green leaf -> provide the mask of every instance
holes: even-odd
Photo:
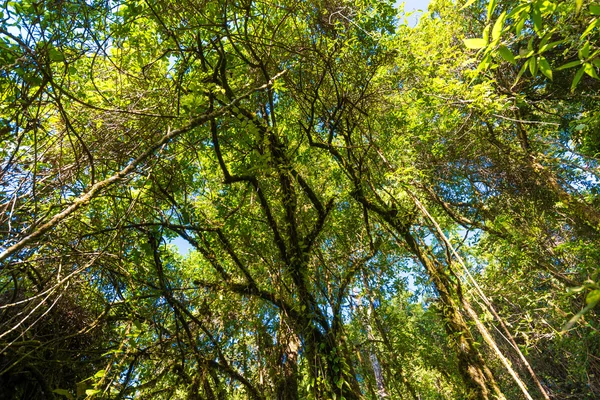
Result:
[[[497,0],[490,0],[489,4],[488,2],[487,13],[487,21],[490,21],[492,15],[497,5]]]
[[[487,43],[486,39],[480,38],[473,38],[469,39],[463,39],[463,41],[466,47],[470,49],[480,49],[486,47]]]
[[[553,13],[557,7],[555,3],[547,0],[544,1],[543,0],[540,6],[540,11],[545,14],[548,13]]]
[[[576,5],[576,14],[580,14],[579,13],[581,9],[583,4],[583,0],[577,0],[575,1]]]
[[[514,83],[513,82],[513,86],[516,85],[524,73],[527,69],[529,63],[528,62],[524,62],[522,66],[518,73]]]
[[[88,396],[92,396],[101,392],[101,390],[95,389],[87,389],[85,392],[86,395]]]
[[[540,42],[538,47],[541,48],[548,43],[549,39],[552,37],[552,33],[554,32],[547,32],[542,38]]]
[[[596,4],[593,4],[589,6],[589,11],[591,15],[600,15],[600,5]]]
[[[478,71],[482,71],[486,70],[490,67],[492,62],[491,55],[490,53],[487,53],[481,62],[477,69]]]
[[[594,305],[598,303],[600,300],[600,290],[596,289],[589,292],[586,297],[586,304],[590,305]]]
[[[596,79],[600,79],[600,78],[596,72],[593,64],[589,63],[584,63],[583,66],[585,73],[591,77]]]
[[[526,15],[523,15],[517,22],[515,25],[515,34],[518,36],[522,31],[527,18],[526,19]]]
[[[530,6],[529,4],[522,4],[512,9],[508,15],[508,18],[514,19],[517,15],[521,16],[528,13]]]
[[[558,40],[560,41],[556,41],[541,45],[539,51],[539,53],[543,53],[544,52],[552,49],[558,45],[563,43],[564,41],[562,40]]]
[[[529,70],[532,76],[535,76],[537,73],[538,65],[535,57],[531,57],[528,62],[529,66]]]
[[[491,24],[488,24],[484,27],[483,32],[483,38],[487,44],[489,41],[489,33],[491,26]]]
[[[459,9],[461,10],[465,9],[473,4],[476,0],[469,0]]]
[[[583,286],[575,287],[570,287],[566,289],[567,294],[572,295],[579,293],[585,290],[586,288],[586,286],[584,284]],[[574,128],[577,129],[577,128],[578,127]]]
[[[584,31],[580,37],[580,41],[581,40],[587,36],[592,30],[600,25],[600,20],[597,18],[595,18],[590,24],[586,30]]]
[[[51,61],[57,62],[64,61],[65,59],[65,57],[63,53],[58,50],[54,48],[50,48],[48,51],[48,55]]]
[[[512,64],[516,64],[516,61],[514,56],[508,47],[501,45],[498,50],[498,52],[503,59],[508,62]]]
[[[566,325],[561,329],[563,333],[570,329],[583,315],[594,307],[596,303],[592,303],[594,304],[589,304],[581,310],[574,316],[570,319]]]
[[[101,378],[105,376],[106,374],[106,370],[99,370],[94,376],[94,378]]]
[[[583,65],[576,73],[572,82],[571,88],[571,92],[574,92],[584,73],[585,69],[585,68]]]
[[[495,41],[499,39],[501,35],[504,23],[506,19],[506,12],[502,12],[498,19],[496,21],[493,27],[492,32],[492,41]]]
[[[590,43],[588,42],[586,42],[582,48],[578,50],[578,55],[581,60],[584,60],[588,58],[590,53]]]
[[[534,24],[534,28],[535,32],[539,35],[541,35],[543,26],[542,25],[542,19],[541,14],[539,9],[535,8],[534,8],[531,14],[531,18],[532,18]]]
[[[527,49],[528,50],[532,52],[533,52],[534,48],[533,50],[533,40],[534,38],[533,37],[528,40]]]
[[[583,62],[580,60],[576,60],[563,65],[555,69],[558,70],[562,70],[571,68],[581,65]]]
[[[553,79],[552,74],[552,70],[548,62],[545,57],[539,57],[538,62],[539,68],[542,73],[551,80]]]

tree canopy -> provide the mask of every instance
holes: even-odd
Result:
[[[600,3],[587,0],[433,0],[415,27],[408,26],[401,6],[389,0],[201,0],[32,1],[3,1],[0,14],[0,398],[13,399],[483,399],[592,399],[600,397],[600,187]]]

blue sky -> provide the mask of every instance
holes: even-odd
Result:
[[[418,10],[425,11],[430,1],[431,0],[404,0],[405,5],[404,9],[406,13],[407,12]],[[407,19],[410,26],[414,26],[418,20],[420,13],[416,13]],[[399,0],[396,4],[399,5],[403,1]]]
[[[425,10],[430,1],[428,0],[406,0],[404,1],[405,5],[405,10],[408,11],[418,9]],[[398,1],[399,4],[403,1]]]

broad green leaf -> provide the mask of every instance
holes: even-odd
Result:
[[[539,53],[544,53],[542,52],[548,51],[563,43],[564,42],[563,40],[559,40],[559,41],[550,42],[540,46]]]
[[[593,304],[594,305],[600,302],[600,290],[596,289],[589,292],[586,297],[586,304],[591,305]]]
[[[469,39],[463,39],[463,41],[466,47],[470,49],[480,49],[486,47],[487,43],[486,39],[480,38],[473,38]]]
[[[94,378],[101,378],[105,376],[106,374],[106,370],[99,370],[94,376]]]
[[[501,35],[503,28],[504,23],[506,19],[506,12],[502,12],[498,19],[496,21],[493,27],[492,32],[492,41],[495,41],[499,39]]]
[[[497,0],[490,0],[488,4],[487,11],[487,21],[491,21],[490,20],[497,5]]]
[[[491,24],[488,24],[484,27],[483,32],[483,38],[487,44],[489,41],[489,34],[491,26]]]
[[[527,49],[530,51],[534,51],[533,44],[534,37],[533,39],[533,37],[528,40]]]
[[[522,16],[524,14],[528,13],[529,7],[530,9],[530,4],[521,4],[511,10],[507,17],[513,19],[518,15]]]
[[[529,66],[529,70],[532,76],[535,76],[537,73],[538,66],[537,62],[536,57],[530,57],[528,61]]]
[[[584,60],[588,58],[590,54],[590,43],[588,42],[586,42],[582,48],[578,50],[578,55],[580,59],[580,60]]]
[[[518,36],[523,31],[524,25],[526,21],[526,15],[522,15],[515,25],[515,34]]]
[[[545,57],[539,57],[538,62],[539,68],[542,73],[551,80],[553,79],[552,74],[552,70],[548,62]]]
[[[580,37],[581,40],[591,33],[593,29],[594,29],[600,25],[600,19],[596,18],[590,23],[590,24],[586,30],[584,31]]]
[[[600,15],[600,5],[596,4],[593,4],[589,6],[589,8],[590,14],[595,15]]]
[[[596,79],[600,79],[600,78],[596,72],[593,64],[591,63],[584,63],[583,66],[585,73],[591,77]]]
[[[85,392],[86,395],[89,396],[93,396],[99,393],[101,393],[101,390],[95,389],[87,389]]]
[[[555,69],[558,70],[562,70],[571,68],[581,65],[583,62],[580,60],[576,60],[563,65]]]
[[[571,92],[574,92],[583,75],[585,71],[585,67],[583,65],[577,72],[574,77],[572,83],[571,88]]]
[[[542,17],[539,9],[534,7],[533,12],[532,10],[531,17],[532,19],[534,24],[534,28],[535,32],[539,35],[541,35],[543,27],[542,22]]]
[[[516,61],[514,56],[511,51],[507,46],[503,45],[502,45],[498,48],[498,52],[502,58],[506,61],[511,63],[512,64],[516,64]]]
[[[529,62],[527,61],[525,62],[524,62],[518,73],[514,83],[513,84],[514,87],[518,82],[527,69],[529,64]]]
[[[63,53],[58,50],[54,48],[50,48],[48,51],[48,55],[51,61],[57,62],[64,61],[65,59],[65,57]]]

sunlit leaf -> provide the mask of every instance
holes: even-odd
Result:
[[[497,5],[497,0],[489,0],[489,1],[487,9],[487,19],[489,22],[491,18]]]
[[[496,21],[493,27],[492,32],[492,41],[495,41],[500,38],[503,28],[504,23],[506,19],[506,12],[502,12],[501,14]]]
[[[537,74],[538,66],[538,65],[536,57],[530,57],[528,61],[529,70],[532,76],[534,76]]]
[[[600,79],[600,78],[597,73],[593,64],[591,63],[584,63],[583,66],[585,73],[591,77],[596,79]]]
[[[500,55],[504,60],[513,64],[517,64],[514,56],[508,47],[507,47],[503,45],[498,48],[498,51]]]
[[[471,39],[463,39],[463,41],[466,47],[470,49],[479,49],[483,48],[487,46],[487,43],[485,39],[481,38],[473,38]]]
[[[565,64],[555,69],[558,70],[562,70],[572,68],[580,65],[584,62],[580,60],[576,60]]]
[[[532,19],[534,24],[534,28],[535,32],[539,35],[541,35],[543,28],[542,21],[542,17],[539,9],[534,7],[532,11],[531,16]]]
[[[553,79],[552,74],[552,70],[547,60],[543,57],[539,57],[538,62],[539,68],[542,73],[551,80]]]
[[[586,304],[590,305],[594,305],[600,302],[600,290],[596,289],[589,292],[586,297]]]
[[[65,57],[63,53],[58,50],[54,48],[50,48],[48,51],[48,54],[51,61],[59,62],[65,60]]]

